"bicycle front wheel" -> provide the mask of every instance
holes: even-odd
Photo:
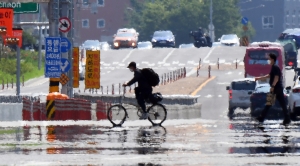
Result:
[[[149,107],[147,111],[148,111],[148,120],[154,125],[160,125],[166,120],[167,114],[166,108],[161,104],[155,104],[150,107]]]
[[[107,112],[107,117],[109,121],[114,125],[112,126],[121,126],[124,122],[126,120],[127,114],[126,109],[121,105],[114,105],[110,107]]]

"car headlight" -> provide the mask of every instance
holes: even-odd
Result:
[[[133,41],[132,46],[135,46],[135,43]]]
[[[169,40],[166,40],[170,42],[174,40],[172,39],[168,39]]]
[[[119,43],[118,42],[114,42],[114,46],[117,47],[119,46]]]
[[[156,42],[157,40],[156,39],[152,39],[152,42]]]
[[[131,41],[131,38],[128,38],[128,41]]]

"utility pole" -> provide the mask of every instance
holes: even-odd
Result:
[[[41,55],[42,41],[42,26],[39,26],[39,40],[38,55],[38,68],[40,71],[41,67]],[[40,6],[39,11],[39,22],[43,21],[42,20],[42,9]],[[45,32],[46,30],[46,25],[45,27]]]
[[[72,0],[70,4],[70,14],[71,26],[71,30],[70,30],[71,32],[69,36],[69,37],[71,44],[71,51],[70,49],[68,58],[71,66],[70,68],[68,78],[69,76],[70,80],[68,84],[69,84],[68,95],[71,98],[73,98],[73,55],[74,39],[74,33],[75,29],[74,22],[75,24],[74,13],[74,3]]]
[[[20,76],[21,78],[20,73],[20,69],[21,71],[20,64],[21,66],[20,61],[20,47],[17,43],[17,56],[16,54],[17,58],[16,56],[17,61],[16,66],[17,64],[16,68],[17,66],[16,79],[16,95],[19,96],[20,94]],[[16,21],[19,22],[20,22],[20,14],[16,14]]]
[[[213,21],[213,5],[212,0],[210,0],[210,19],[209,30],[209,34],[211,38],[212,42],[216,41],[215,40],[214,28]]]
[[[58,28],[59,10],[59,0],[51,0],[49,3],[48,7],[49,15],[48,13],[49,19],[49,36],[52,37],[57,37],[59,35],[58,32]],[[59,82],[60,78],[50,78],[49,87],[49,93],[54,92],[59,92]]]

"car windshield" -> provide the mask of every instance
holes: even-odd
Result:
[[[295,52],[296,50],[296,49],[292,43],[288,43],[284,45],[284,50],[288,52]]]
[[[90,46],[99,46],[100,44],[100,42],[91,40],[88,40],[84,42],[84,45],[85,47]]]
[[[119,33],[118,32],[117,37],[133,37],[135,35],[132,33]]]
[[[236,36],[234,35],[223,35],[221,39],[222,40],[231,40],[236,39]]]
[[[153,36],[154,37],[162,37],[171,36],[171,34],[167,32],[155,32]]]
[[[232,85],[231,84],[233,90],[254,90],[256,85],[257,84],[253,81],[240,81],[238,82],[233,82]]]

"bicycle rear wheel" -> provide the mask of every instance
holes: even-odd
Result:
[[[154,104],[150,107],[149,107],[147,111],[149,115],[148,116],[148,120],[154,125],[160,125],[166,120],[167,114],[166,108],[161,104]]]
[[[124,122],[126,120],[127,114],[126,109],[121,105],[114,105],[110,107],[107,112],[107,117],[109,121],[114,125],[112,126],[121,126]]]

